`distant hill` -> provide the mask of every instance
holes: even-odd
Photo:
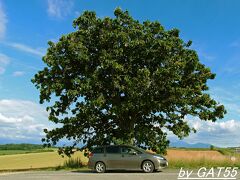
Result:
[[[4,144],[0,145],[0,150],[33,150],[40,149],[44,149],[42,145],[34,144],[27,144],[21,143],[23,144]]]
[[[181,148],[179,147],[186,148],[210,148],[211,144],[203,143],[192,143],[194,144],[188,143],[184,141],[178,140],[180,141],[176,141],[170,142],[170,147],[176,147]]]

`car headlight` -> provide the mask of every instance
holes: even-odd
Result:
[[[159,156],[155,156],[153,157],[161,160],[164,160],[166,158]]]

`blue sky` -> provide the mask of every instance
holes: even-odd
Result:
[[[116,7],[120,7],[124,10],[128,10],[133,17],[141,21],[147,20],[158,21],[167,29],[179,28],[181,37],[185,40],[193,40],[192,48],[198,52],[201,62],[211,68],[213,72],[217,74],[216,79],[208,83],[210,87],[210,94],[217,100],[225,105],[228,113],[224,119],[217,122],[218,123],[205,122],[193,118],[189,119],[189,123],[198,130],[198,133],[192,134],[184,140],[191,143],[204,142],[221,146],[235,146],[240,145],[238,128],[240,128],[240,42],[240,22],[237,17],[240,17],[240,1],[234,0],[229,1],[225,0],[181,0],[155,0],[149,1],[127,0],[123,1],[111,0],[90,0],[86,1],[82,0],[24,0],[20,1],[14,0],[0,0],[0,142],[40,142],[40,137],[43,136],[42,127],[54,127],[47,120],[47,114],[44,109],[44,105],[38,105],[38,92],[32,84],[30,80],[36,72],[44,67],[41,58],[45,53],[47,48],[47,44],[48,40],[57,41],[61,35],[74,31],[72,24],[73,19],[77,17],[85,10],[92,10],[96,11],[98,17],[113,16],[113,12]],[[169,135],[171,139],[175,140],[175,136]]]

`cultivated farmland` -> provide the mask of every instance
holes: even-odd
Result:
[[[174,160],[183,159],[187,160],[200,159],[205,158],[203,159],[216,160],[225,160],[227,157],[222,154],[221,153],[217,151],[205,150],[187,150],[175,149],[171,149],[167,151],[167,158],[170,160]]]
[[[224,155],[219,152],[220,151],[212,150],[193,150],[175,149],[171,149],[167,151],[167,156],[166,156],[169,162],[169,166],[173,168],[179,168],[183,167],[190,168],[197,168],[205,166],[206,167],[217,167],[224,166],[222,167],[231,166],[235,166],[239,167],[240,165],[240,160],[239,156],[235,155]]]
[[[16,170],[25,169],[32,169],[41,168],[54,167],[61,166],[70,158],[66,157],[62,158],[63,157],[59,156],[57,152],[43,152],[39,153],[21,154],[12,155],[8,155],[0,156],[0,170],[11,170],[18,169]],[[83,156],[83,153],[79,152],[78,152],[74,154],[72,158],[79,158],[85,163],[87,163],[88,159]]]

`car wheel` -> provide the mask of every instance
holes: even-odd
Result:
[[[145,173],[152,173],[154,170],[154,166],[152,162],[150,161],[144,161],[142,165],[142,168]]]
[[[102,162],[97,162],[95,166],[95,169],[97,173],[104,173],[106,169],[106,167],[104,163]]]

